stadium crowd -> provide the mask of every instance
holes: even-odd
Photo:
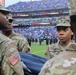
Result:
[[[15,4],[11,5],[13,6],[8,6],[7,9],[11,10],[13,12],[21,12],[32,11],[43,10],[47,10],[56,9],[63,8],[67,8],[67,1],[69,0],[40,0],[42,1],[37,1],[23,2],[19,2]]]
[[[51,45],[52,42],[55,43],[54,39],[57,39],[58,40],[57,32],[55,27],[53,26],[41,26],[43,27],[37,26],[39,27],[34,27],[20,28],[14,28],[14,31],[21,34],[27,38],[27,39],[30,38],[32,42],[37,39],[37,43],[41,38],[43,40],[41,41],[48,39],[49,41],[52,40],[50,43]],[[25,35],[25,33],[26,33],[26,34]]]
[[[14,18],[14,22],[13,23],[24,25],[28,25],[29,27],[25,28],[26,27],[22,28],[24,27],[20,28],[14,28],[14,31],[19,33],[23,35],[28,39],[28,38],[32,38],[30,39],[33,40],[37,39],[38,42],[40,39],[49,39],[50,40],[51,38],[53,43],[54,41],[54,39],[57,38],[58,40],[57,32],[55,28],[54,27],[56,23],[57,17],[41,17],[43,18],[40,17],[38,18]],[[58,9],[63,8],[67,8],[68,6],[67,5],[67,1],[69,0],[63,0],[65,1],[61,0],[50,0],[52,1],[48,0],[39,0],[41,1],[37,1],[23,2],[19,2],[10,6],[6,7],[8,9],[12,11],[13,12],[25,12],[32,11],[45,10]],[[34,26],[38,23],[50,23],[49,26],[45,25],[47,26],[30,27],[32,24],[32,26]],[[37,12],[36,14],[38,14]]]
[[[16,18],[13,23],[18,24],[28,25],[32,25],[33,27],[34,24],[43,23],[50,23],[50,25],[55,24],[57,19],[57,17],[43,17],[41,18],[25,18],[27,19],[23,18],[19,19],[20,18]]]

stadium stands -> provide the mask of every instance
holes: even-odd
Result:
[[[19,2],[10,6],[6,7],[8,9],[12,11],[13,15],[14,21],[13,23],[18,24],[21,26],[17,28],[13,28],[15,29],[13,30],[23,35],[28,38],[30,37],[36,39],[34,38],[38,38],[38,39],[42,37],[42,38],[46,38],[46,37],[50,39],[51,38],[57,38],[56,28],[55,30],[54,26],[56,25],[56,21],[57,19],[60,15],[60,13],[62,17],[62,13],[67,14],[68,12],[67,7],[68,9],[67,2],[69,0],[40,0],[42,1],[37,1],[23,2]],[[59,15],[57,16],[53,16],[57,13],[59,13]],[[53,11],[51,10],[56,10],[56,13],[55,11],[51,12]],[[32,26],[34,27],[31,27]],[[36,26],[38,27],[35,27]]]
[[[13,12],[21,12],[32,11],[43,10],[47,10],[56,9],[63,8],[67,8],[67,1],[69,0],[40,0],[42,1],[38,1],[24,2],[19,2],[13,5],[7,7],[7,9],[11,10]]]

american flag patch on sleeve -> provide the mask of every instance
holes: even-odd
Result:
[[[9,57],[9,60],[12,65],[15,65],[20,59],[20,57],[17,53],[16,55]]]

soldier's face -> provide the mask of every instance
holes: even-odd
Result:
[[[57,27],[58,35],[59,38],[61,42],[68,42],[66,41],[71,40],[71,35],[73,35],[73,32],[72,32],[70,27]]]
[[[12,22],[14,22],[12,20],[8,20],[8,26],[9,24],[8,29],[8,30],[12,30],[13,28]]]
[[[0,13],[0,29],[6,29],[8,25],[8,21],[6,15],[4,15],[1,11]]]
[[[3,30],[6,31],[12,31],[13,27],[12,22],[12,20],[8,20],[8,25],[7,29]]]

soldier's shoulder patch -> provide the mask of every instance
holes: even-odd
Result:
[[[10,55],[9,60],[12,65],[14,65],[20,60],[20,56],[17,54],[13,56],[11,56]]]

